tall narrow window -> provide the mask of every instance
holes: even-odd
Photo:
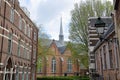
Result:
[[[32,73],[32,80],[35,80],[35,73]]]
[[[104,68],[106,69],[107,68],[106,57],[106,46],[104,44],[103,48],[104,60]]]
[[[28,27],[28,35],[30,38],[31,29],[32,28]]]
[[[34,49],[33,59],[34,58],[36,58],[36,49]]]
[[[31,52],[29,50],[27,54],[29,55],[27,55],[29,60],[31,59]]]
[[[35,31],[34,33],[34,39],[36,42],[37,39],[37,35]]]
[[[10,20],[13,24],[14,20],[14,10],[15,9],[11,8],[11,10],[10,14],[11,12],[10,16]]]
[[[52,58],[52,72],[55,73],[56,71],[56,59],[54,58]]]
[[[19,68],[17,66],[16,70],[16,74],[15,78],[17,79],[14,80],[19,80]]]
[[[24,56],[25,59],[29,59],[29,54],[28,45],[26,43],[26,52]]]
[[[24,70],[23,68],[22,75],[22,80],[24,80],[24,76],[25,78],[24,74],[25,76],[24,71]]]
[[[20,15],[19,20],[19,29],[22,30],[22,19]]]
[[[72,60],[70,59],[68,59],[67,64],[67,71],[70,72],[72,71]]]
[[[8,45],[8,53],[11,54],[12,48],[12,34],[9,34]]]
[[[27,34],[27,29],[26,22],[24,28],[24,33]]]
[[[103,73],[103,59],[102,54],[103,52],[101,48],[100,50],[100,54],[99,52],[100,60],[100,71],[102,75]]]
[[[42,59],[40,59],[42,58],[38,59],[38,65],[39,63],[38,67],[39,65],[38,72],[41,73],[42,71]]]
[[[27,28],[27,32],[28,30],[27,34],[29,38],[30,36],[30,25],[28,23]]]
[[[113,68],[113,61],[112,50],[109,50],[109,54],[110,62],[110,68]]]
[[[115,60],[115,64],[116,64],[115,68],[119,68],[119,56],[118,47],[119,43],[118,45],[118,40],[117,39],[113,39],[114,48],[113,51],[114,49]]]
[[[26,56],[27,52],[26,47],[26,42],[24,45],[24,54],[23,58],[24,58],[28,57]]]
[[[27,68],[26,79],[27,80],[29,79],[29,72]]]
[[[19,57],[20,55],[20,39],[18,42],[18,51],[17,52]]]

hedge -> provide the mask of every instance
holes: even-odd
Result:
[[[73,77],[38,77],[37,80],[89,80],[89,78],[87,77],[81,77],[75,76]]]

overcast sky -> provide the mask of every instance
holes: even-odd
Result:
[[[79,0],[18,0],[20,1],[20,5],[25,7],[30,11],[30,15],[31,19],[37,23],[38,24],[43,26],[44,30],[44,32],[45,32],[51,36],[50,38],[53,39],[58,40],[59,36],[58,38],[59,34],[60,22],[61,15],[62,16],[63,24],[63,31],[65,40],[70,40],[68,39],[69,33],[68,29],[69,25],[71,16],[70,18],[70,12],[74,7],[74,3],[76,3],[77,1],[77,3],[81,1]]]

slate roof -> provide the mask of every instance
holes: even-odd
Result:
[[[62,46],[64,47],[58,47],[58,51],[59,50],[61,54],[63,54],[66,48],[66,46]]]
[[[109,27],[105,34],[102,36],[105,38],[112,32],[114,31],[115,27],[114,28],[114,23],[112,23]]]
[[[59,40],[55,40],[55,42],[58,48],[59,47],[65,46],[65,44],[60,42]]]
[[[57,47],[61,54],[63,54],[66,48],[66,44],[65,43],[61,43],[61,42],[56,40],[55,42]]]
[[[101,42],[99,39],[98,44],[97,42],[95,49],[94,47],[94,52],[104,41],[105,40],[107,39],[109,35],[115,31],[115,28],[114,23],[111,23],[108,29],[104,34],[103,37],[104,38]]]
[[[63,54],[66,48],[66,46],[65,42],[63,43],[62,43],[58,40],[52,40],[47,39],[43,41],[41,42],[43,42],[42,45],[43,46],[50,47],[50,45],[51,45],[53,41],[55,41],[55,43],[57,47],[61,54]]]
[[[104,26],[109,27],[112,22],[112,18],[110,17],[102,17],[101,16],[102,20],[107,24]],[[94,25],[97,19],[97,17],[91,17],[87,19],[91,22],[87,25],[91,25],[91,27],[94,27]]]

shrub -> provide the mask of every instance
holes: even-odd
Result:
[[[83,77],[78,76],[80,77],[76,76],[72,76],[74,77],[38,77],[37,80],[89,80],[89,77],[85,77],[87,76]]]

